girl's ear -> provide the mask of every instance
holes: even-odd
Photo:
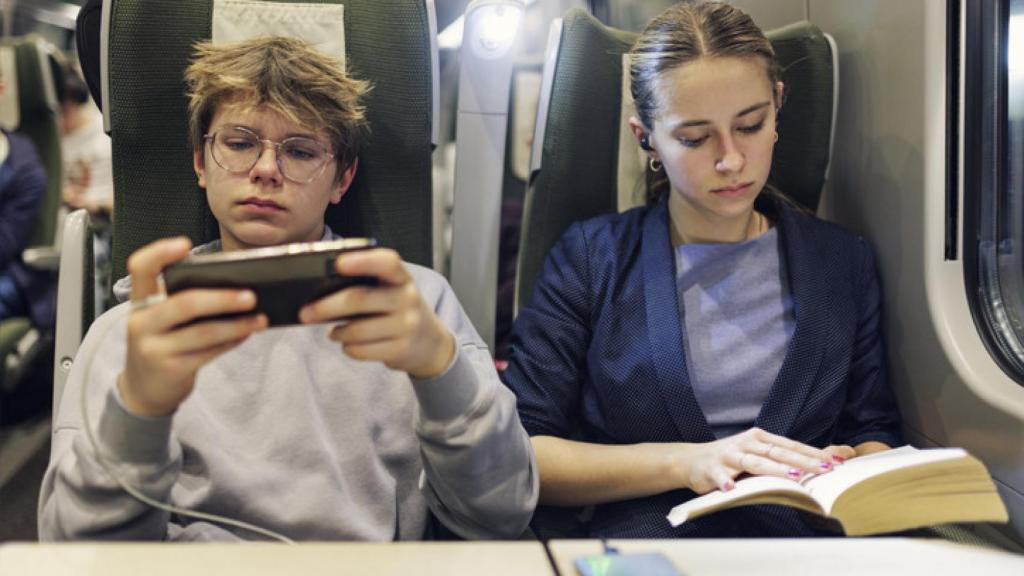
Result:
[[[631,130],[639,143],[640,138],[642,138],[646,134],[646,130],[643,126],[637,116],[632,116],[628,119],[628,123]]]
[[[653,152],[654,150],[653,146],[650,141],[650,133],[643,125],[641,121],[635,116],[631,116],[628,121],[629,126],[635,137],[639,146],[646,152]]]
[[[774,92],[776,112],[778,115],[784,103],[784,83],[780,81],[776,83]]]

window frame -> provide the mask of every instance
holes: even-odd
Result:
[[[1010,0],[983,0],[963,2],[963,79],[964,116],[963,129],[963,264],[965,285],[969,307],[977,329],[986,348],[999,367],[1018,384],[1024,385],[1024,288],[1024,260],[1020,238],[1024,219],[1013,223],[1011,206],[1024,202],[1024,190],[1017,191],[1016,197],[1008,190],[1009,174],[1008,57]],[[1018,290],[1006,290],[1007,285],[1016,285]],[[952,41],[950,50],[960,50]],[[1017,264],[1016,271],[1006,263]],[[947,223],[950,216],[947,202]]]

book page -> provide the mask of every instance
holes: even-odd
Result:
[[[830,472],[803,479],[802,484],[826,512],[830,512],[835,501],[846,489],[864,480],[893,470],[946,460],[950,460],[966,456],[966,452],[959,448],[942,448],[919,450],[911,446],[903,447],[852,459],[841,465],[837,466]]]
[[[693,499],[672,508],[667,517],[672,526],[678,526],[690,518],[694,518],[716,510],[740,505],[745,500],[763,504],[778,503],[813,510],[815,506],[805,488],[793,480],[770,476],[753,476],[737,481],[734,488],[727,492],[717,490]]]
[[[691,500],[672,508],[667,517],[673,526],[678,526],[687,520],[722,509],[750,504],[782,504],[825,515],[829,515],[837,498],[851,487],[863,481],[895,470],[912,468],[920,465],[966,457],[966,452],[958,448],[942,448],[919,450],[910,445],[852,459],[826,473],[805,477],[798,482],[785,478],[769,476],[754,476],[737,481],[734,489],[728,492],[714,491]]]

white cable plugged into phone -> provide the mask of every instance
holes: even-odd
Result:
[[[258,534],[288,544],[295,544],[293,540],[276,532],[241,521],[213,514],[188,510],[161,502],[147,496],[121,478],[107,459],[103,455],[90,425],[87,407],[88,378],[92,370],[93,356],[89,356],[85,361],[85,376],[82,382],[80,400],[81,415],[88,440],[97,460],[105,471],[128,494],[147,505],[177,515],[231,526]],[[137,307],[135,301],[131,305],[133,310],[152,305],[167,297],[161,293],[144,298]],[[98,338],[102,342],[117,323],[112,321]]]

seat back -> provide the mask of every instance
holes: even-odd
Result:
[[[47,176],[47,190],[36,217],[32,232],[28,239],[27,246],[51,246],[55,244],[57,229],[57,213],[61,205],[62,193],[62,167],[58,118],[59,106],[54,74],[56,63],[53,59],[56,49],[39,35],[31,34],[26,36],[0,39],[0,50],[9,56],[0,57],[0,66],[12,55],[14,70],[5,70],[3,75],[12,99],[0,116],[3,120],[5,129],[23,134],[32,140]]]
[[[197,42],[211,39],[215,0],[109,0],[102,3],[100,18],[96,18],[97,1],[89,0],[78,21],[79,46],[98,48],[81,51],[79,57],[90,88],[99,86],[106,130],[111,134],[115,193],[112,266],[114,279],[126,275],[126,258],[136,249],[158,238],[184,234],[198,244],[218,238],[218,229],[193,172],[183,75]],[[311,11],[321,4],[344,5],[344,58],[355,77],[371,81],[373,88],[364,101],[372,134],[362,152],[357,177],[342,202],[329,208],[325,219],[335,232],[348,236],[373,236],[383,245],[397,249],[405,260],[431,266],[431,150],[436,135],[432,124],[437,91],[436,25],[433,0],[348,0],[311,3],[283,0],[261,8],[277,9],[282,4],[304,5]],[[92,320],[92,246],[87,215],[80,213],[68,216],[69,233],[63,249],[70,256],[62,263],[59,299],[54,406],[59,406],[64,382],[77,353],[80,341]]]
[[[576,8],[568,11],[560,22],[554,22],[545,59],[541,97],[533,146],[532,172],[526,195],[520,237],[516,287],[516,310],[528,298],[549,249],[572,222],[616,211],[616,180],[621,99],[622,55],[630,48],[637,35],[606,27],[584,10]]]
[[[775,148],[770,179],[781,190],[798,203],[813,212],[817,210],[823,188],[828,177],[832,148],[838,90],[838,52],[833,39],[810,22],[802,21],[765,32],[774,48],[782,70],[782,79],[786,86],[784,103],[778,119],[780,138]]]
[[[572,9],[554,26],[547,54],[529,186],[524,210],[517,275],[516,309],[528,300],[549,250],[571,223],[641,203],[646,186],[643,168],[646,156],[641,155],[625,121],[633,111],[628,86],[628,69],[624,70],[623,57],[638,35],[607,27],[582,9]],[[810,22],[800,22],[766,33],[777,53],[787,94],[779,119],[778,138],[769,179],[794,200],[814,212],[827,176],[834,119],[837,74],[832,41]]]
[[[193,170],[187,123],[187,104],[183,76],[196,42],[211,38],[214,1],[112,0],[103,4],[105,40],[100,49],[104,111],[112,138],[115,197],[113,244],[113,273],[116,278],[125,275],[127,257],[140,246],[161,237],[186,233],[196,244],[217,238],[218,229]],[[320,4],[344,4],[345,59],[354,75],[374,84],[365,101],[371,134],[362,154],[355,182],[340,204],[329,207],[326,220],[339,235],[376,237],[383,245],[397,249],[407,261],[431,266],[431,162],[434,50],[431,40],[432,1],[384,0],[347,0]],[[274,4],[300,4],[292,0]]]

